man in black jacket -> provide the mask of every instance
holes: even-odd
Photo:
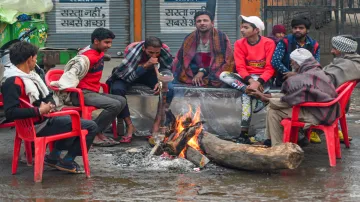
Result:
[[[37,54],[38,48],[29,43],[25,42],[19,42],[10,47],[10,58],[12,65],[4,71],[3,83],[1,89],[3,96],[5,115],[7,120],[11,120],[29,118],[35,118],[35,129],[38,136],[49,136],[61,133],[70,132],[72,129],[72,124],[70,116],[47,118],[41,116],[55,111],[55,103],[50,92],[38,74],[33,71],[36,64]],[[74,137],[55,142],[55,148],[50,154],[45,156],[45,164],[56,168],[60,170],[75,173],[83,173],[79,166],[74,160],[76,156],[81,156],[80,137]],[[89,131],[86,137],[87,148],[89,149],[98,131],[98,128],[95,122],[87,120],[81,120],[81,128]],[[35,107],[31,108],[20,108],[20,98],[29,102]],[[60,155],[62,150],[68,151],[64,158],[60,159]]]

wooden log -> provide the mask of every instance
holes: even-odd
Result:
[[[186,146],[188,141],[194,136],[197,129],[201,127],[202,123],[203,122],[199,122],[199,123],[184,129],[176,139],[172,140],[166,142],[164,146],[164,151],[168,152],[171,156],[172,155],[178,156],[185,147]]]
[[[232,168],[246,170],[263,170],[286,169],[294,169],[298,167],[304,158],[304,152],[298,145],[291,143],[286,143],[272,147],[258,146],[242,144],[237,144],[232,142],[219,139],[214,135],[204,131],[204,135],[199,138],[200,146],[207,157],[212,161],[220,165]]]
[[[205,165],[209,163],[210,161],[206,156],[202,154],[197,150],[189,146],[188,146],[185,153],[185,158],[190,161],[198,167],[202,168],[206,166]]]

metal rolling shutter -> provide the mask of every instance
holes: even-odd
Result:
[[[129,0],[109,0],[109,28],[113,31],[116,36],[113,42],[111,49],[107,52],[113,56],[117,56],[116,53],[118,52],[122,52],[129,43],[130,41],[130,5]],[[46,14],[46,20],[49,26],[47,44],[46,42],[46,47],[53,48],[81,48],[86,46],[91,43],[91,33],[57,33],[56,28],[56,19],[55,15],[56,9],[56,4],[54,1],[54,7],[52,11]]]
[[[180,47],[186,35],[190,33],[161,33],[160,20],[160,5],[159,0],[145,0],[145,37],[151,36],[155,36],[160,38],[165,43],[169,46],[174,57]],[[237,30],[239,29],[237,25],[238,10],[240,2],[239,0],[223,0],[221,1],[217,1],[217,24],[216,28],[220,29],[222,31],[227,34],[232,44],[237,40]]]

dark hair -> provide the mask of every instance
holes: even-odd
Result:
[[[11,63],[15,65],[21,64],[25,62],[31,57],[35,56],[38,52],[38,48],[32,44],[29,43],[24,41],[20,41],[22,42],[18,42],[12,45],[9,50],[10,58]]]
[[[162,47],[162,41],[157,37],[149,36],[151,37],[148,37],[145,39],[144,46],[146,48],[150,46],[153,47],[158,48]]]
[[[291,21],[291,24],[292,28],[299,25],[303,25],[307,28],[305,29],[310,29],[311,25],[311,21],[306,17],[304,16],[300,16],[295,18]]]
[[[214,21],[214,17],[213,14],[208,11],[204,10],[201,11],[199,11],[195,13],[194,18],[194,22],[196,22],[197,17],[199,17],[201,15],[205,15],[209,16],[209,17],[212,23]]]
[[[95,39],[99,40],[100,41],[107,39],[114,39],[115,37],[114,33],[110,30],[105,28],[96,28],[91,35],[91,43],[94,43]]]
[[[256,26],[256,25],[245,20],[242,20],[242,24],[245,23],[251,24],[249,25],[254,29],[258,28]]]

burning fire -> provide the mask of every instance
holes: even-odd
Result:
[[[200,113],[201,115],[200,107],[198,106],[194,115],[192,119],[191,115],[192,117],[192,110],[190,105],[189,104],[189,109],[187,113],[186,114],[182,116],[178,116],[176,120],[176,134],[173,139],[174,139],[178,138],[180,134],[185,128],[185,127],[189,127],[194,125],[199,122],[200,122]],[[185,158],[185,153],[187,149],[188,145],[189,146],[201,152],[202,153],[201,149],[198,143],[198,138],[203,128],[202,125],[195,131],[195,135],[187,142],[187,146],[183,149],[179,155],[179,157],[184,158]],[[183,126],[186,121],[190,121],[191,119],[191,123],[187,126]]]

